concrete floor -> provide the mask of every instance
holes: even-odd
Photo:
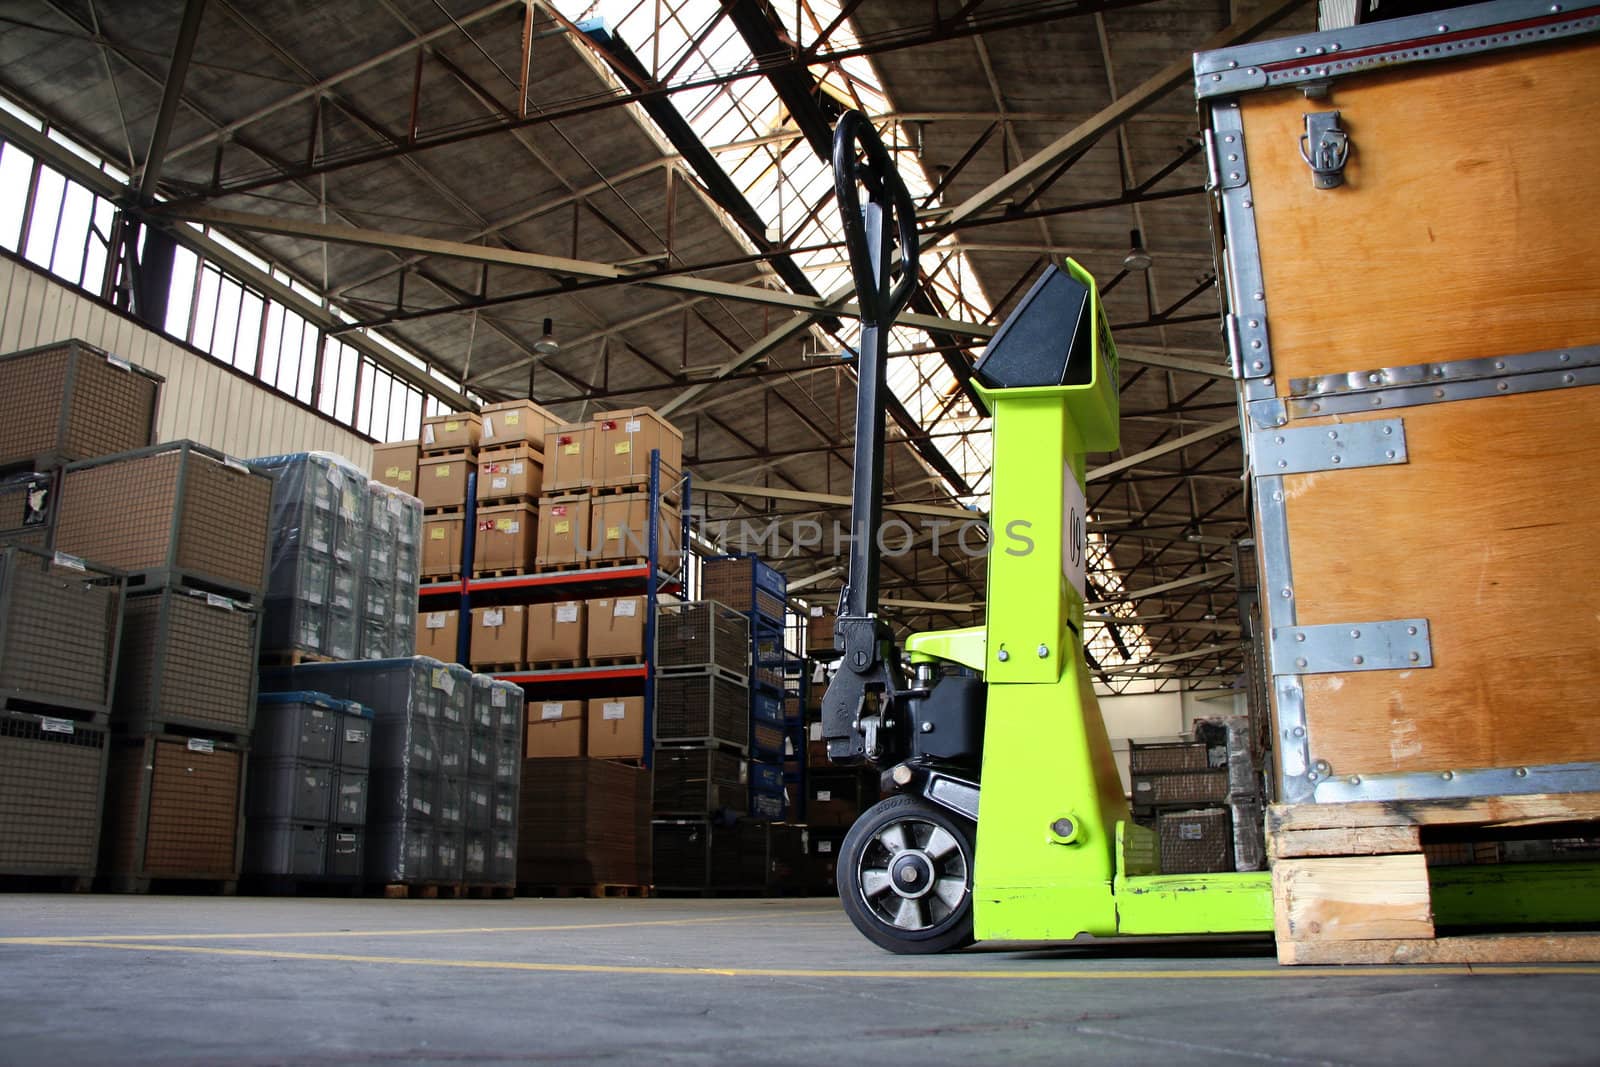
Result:
[[[0,1062],[8,1064],[149,1063],[176,1064],[582,1062],[784,1064],[854,1063],[1339,1064],[1592,1064],[1600,1061],[1600,967],[1313,970],[1277,968],[1266,942],[1127,943],[974,951],[933,958],[886,955],[858,936],[832,900],[604,900],[428,901],[0,895]]]

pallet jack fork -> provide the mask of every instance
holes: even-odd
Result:
[[[1118,361],[1093,277],[1071,259],[1047,269],[994,336],[976,367],[975,385],[993,420],[987,615],[984,626],[913,635],[906,641],[909,673],[877,608],[878,530],[881,514],[886,339],[916,280],[919,248],[911,199],[870,121],[851,110],[836,127],[833,158],[838,198],[861,308],[851,553],[834,636],[843,661],[823,700],[823,732],[832,762],[877,766],[895,794],[861,815],[844,842],[837,873],[842,906],[863,935],[893,952],[937,952],[979,940],[1040,941],[1091,935],[1268,932],[1274,928],[1270,876],[1265,872],[1161,876],[1154,834],[1132,822],[1083,652],[1086,557],[1085,454],[1119,447]]]

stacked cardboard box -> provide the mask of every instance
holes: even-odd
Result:
[[[423,578],[438,580],[462,577],[464,533],[469,475],[475,475],[481,434],[481,417],[475,413],[458,413],[424,418],[415,481],[415,493],[424,508],[421,571]]]
[[[542,759],[526,765],[522,794],[518,859],[518,883],[535,886],[649,885],[653,882],[650,851],[650,770],[601,759]]]

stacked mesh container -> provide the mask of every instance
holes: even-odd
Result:
[[[369,794],[366,814],[365,875],[370,882],[401,885],[456,884],[511,884],[515,870],[515,804],[521,764],[520,731],[524,708],[521,688],[425,657],[340,663],[320,663],[264,673],[264,684],[277,689],[305,689],[356,701],[372,709],[374,717]]]
[[[300,453],[254,459],[250,467],[273,477],[272,539],[263,649],[268,659],[315,660],[381,659],[404,655],[413,650],[421,517],[420,505],[411,497],[371,481],[349,461],[327,453]]]
[[[74,559],[52,556],[21,547],[0,548],[0,875],[71,877],[85,887],[96,871],[107,755],[107,727],[118,654],[123,585],[121,576],[100,572]]]
[[[334,699],[325,693],[301,692],[263,694],[260,698],[250,757],[243,873],[300,881],[358,881],[362,876],[373,714],[359,703]]]
[[[256,661],[266,569],[271,482],[234,459],[192,442],[184,441],[66,465],[63,471],[55,537],[57,550],[117,566],[129,574],[113,708],[103,869],[117,889],[144,891],[153,879],[235,882],[239,867],[241,786],[254,706]]]

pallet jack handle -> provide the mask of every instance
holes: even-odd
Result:
[[[890,631],[878,613],[879,531],[882,509],[887,344],[889,332],[919,281],[919,244],[914,203],[875,127],[861,111],[849,110],[841,116],[834,133],[833,162],[836,195],[861,314],[854,452],[850,555],[835,628],[835,648],[844,652],[843,669],[836,675],[824,697],[823,726],[831,760],[844,762],[876,758],[880,750],[877,733],[897,691],[903,689]],[[865,700],[870,693],[880,694],[879,714],[869,712]]]

